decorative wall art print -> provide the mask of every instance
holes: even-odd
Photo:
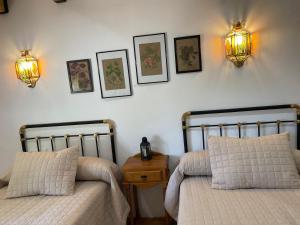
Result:
[[[70,86],[71,93],[79,93],[92,92],[94,91],[92,75],[91,64],[90,59],[83,59],[81,60],[77,60],[67,61],[68,74],[69,78]]]
[[[110,98],[127,96],[131,96],[132,94],[130,75],[128,60],[128,52],[125,48],[121,50],[119,50],[100,52],[96,53],[98,66],[99,77],[101,90],[101,94],[102,98]]]
[[[138,84],[154,83],[165,82],[169,81],[168,74],[168,62],[167,58],[166,37],[166,33],[159,33],[157,34],[141,35],[133,37],[134,47],[136,66],[137,80]]]
[[[67,1],[68,0],[54,0],[54,2],[59,3],[63,3]]]
[[[177,74],[181,73],[185,73],[202,71],[201,52],[200,39],[200,35],[197,35],[193,36],[179,37],[174,39],[175,50],[176,68],[176,72]]]
[[[7,0],[0,0],[0,14],[3,14],[8,13],[8,7]]]

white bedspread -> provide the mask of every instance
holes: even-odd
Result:
[[[38,196],[9,199],[5,199],[5,194],[7,187],[0,189],[0,224],[3,225],[125,225],[129,210],[127,202],[121,192],[112,185],[99,181],[86,181],[82,182],[76,182],[75,194],[68,196]]]
[[[216,190],[211,188],[211,177],[189,177],[184,179],[180,186],[178,224],[179,225],[300,225],[300,189],[251,189],[229,190]]]

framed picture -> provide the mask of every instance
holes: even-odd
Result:
[[[68,74],[69,78],[70,86],[71,93],[77,93],[92,92],[94,91],[92,75],[91,64],[90,59],[83,59],[81,60],[77,60],[67,61]]]
[[[193,36],[179,37],[174,39],[175,50],[176,68],[176,72],[177,74],[181,73],[185,73],[202,71],[201,53],[200,40],[200,35],[197,35]]]
[[[101,92],[102,98],[110,98],[127,96],[131,96],[132,94],[130,75],[129,65],[128,60],[128,53],[126,49],[121,49],[123,50],[119,50],[100,52],[96,53],[97,60]]]
[[[159,34],[142,35],[133,37],[136,66],[137,82],[139,84],[154,83],[165,82],[169,81],[168,72],[167,48],[166,45],[166,33],[157,33]]]
[[[8,13],[8,7],[7,0],[0,0],[0,14]]]

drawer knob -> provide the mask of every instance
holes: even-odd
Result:
[[[142,175],[141,178],[142,180],[146,180],[147,178],[147,176],[146,175]]]

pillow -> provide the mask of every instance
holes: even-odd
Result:
[[[78,164],[76,176],[76,180],[83,181],[93,181],[102,180],[106,181],[106,178],[103,178],[104,174],[108,174],[104,171],[109,170],[113,173],[113,174],[118,182],[121,182],[122,178],[122,174],[118,166],[111,161],[102,158],[90,157],[79,157],[78,160]]]
[[[287,133],[267,136],[255,138],[241,138],[243,139],[227,137],[209,137],[208,142],[210,159],[213,178],[212,179],[212,187],[218,189],[258,188],[300,188],[300,181],[295,162],[289,143],[289,137]]]
[[[21,152],[17,153],[6,195],[7,198],[38,195],[40,194],[49,195],[69,195],[73,193],[79,152],[77,146],[56,152]]]
[[[201,150],[203,151],[191,152],[185,153],[182,157],[180,161],[179,167],[181,171],[184,171],[184,174],[190,176],[212,176],[210,161],[209,153],[210,152],[206,151]],[[300,173],[300,150],[294,150],[293,152],[294,158],[296,162],[298,173]]]
[[[294,157],[296,164],[297,169],[300,174],[300,150],[297,150],[297,149],[293,151]]]
[[[197,152],[189,152],[185,154],[184,155],[181,159],[179,165],[179,170],[183,172],[183,174],[191,176],[212,176],[210,161],[208,151],[199,151]]]

